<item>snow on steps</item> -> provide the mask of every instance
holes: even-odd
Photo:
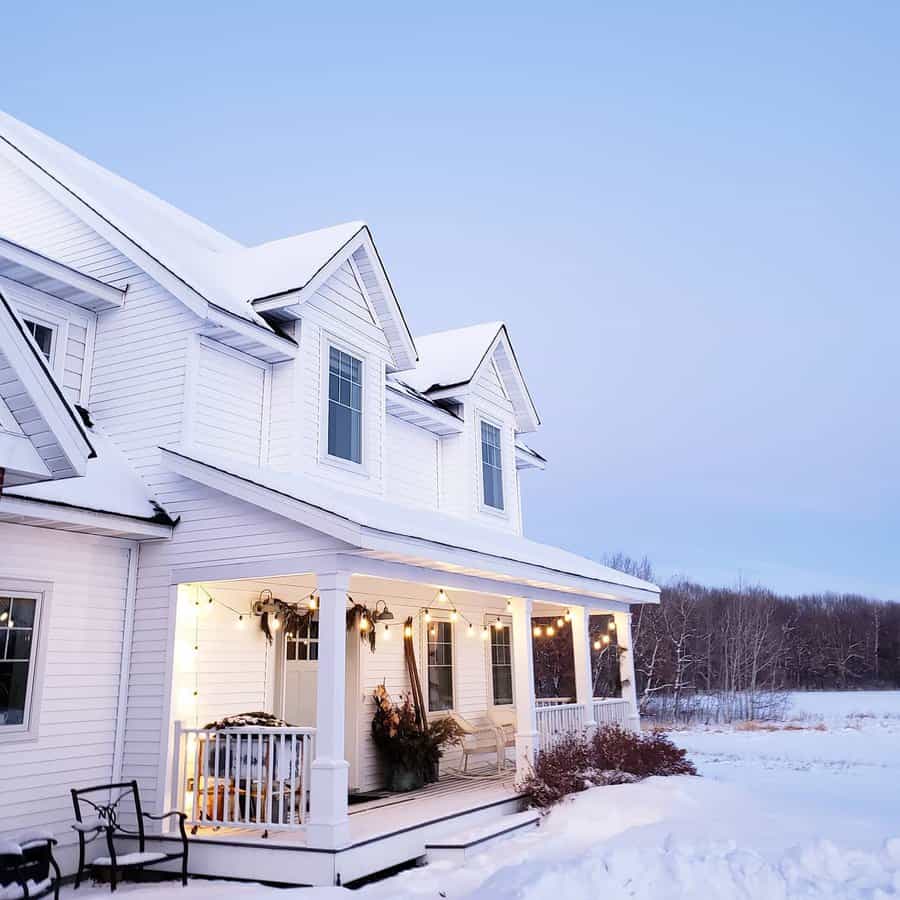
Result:
[[[425,845],[427,859],[429,863],[443,860],[461,864],[493,845],[502,841],[511,836],[521,834],[539,827],[541,817],[540,813],[532,810],[503,816],[487,824],[465,830],[436,840]]]

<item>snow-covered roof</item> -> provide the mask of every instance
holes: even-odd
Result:
[[[170,447],[162,449],[163,461],[171,470],[220,490],[242,497],[241,486],[257,488],[252,502],[264,502],[266,494],[276,500],[296,501],[288,507],[278,506],[278,512],[367,550],[381,552],[396,552],[397,547],[404,546],[409,557],[440,559],[447,550],[462,551],[472,561],[486,557],[519,564],[551,585],[573,576],[585,590],[604,595],[616,589],[627,589],[634,601],[656,602],[659,589],[654,585],[568,551],[433,510],[403,506],[378,497],[352,492],[302,476],[276,472],[245,464],[224,455]]]
[[[96,456],[88,461],[85,476],[14,487],[2,495],[40,501],[88,510],[170,524],[172,521],[155,500],[147,487],[130,465],[126,458],[99,426],[93,424],[88,431]]]
[[[436,389],[466,384],[473,379],[491,345],[504,326],[502,322],[489,322],[420,336],[415,338],[420,360],[415,370],[404,373],[403,380],[417,390],[424,393]]]
[[[403,374],[404,380],[418,391],[440,397],[453,396],[457,390],[466,388],[492,360],[515,409],[518,432],[534,431],[541,422],[512,347],[505,324],[501,322],[488,322],[466,327],[415,337],[420,362],[415,369]]]
[[[248,302],[265,298],[303,288],[333,256],[366,226],[364,222],[354,221],[273,241],[228,253],[222,261],[222,272],[238,294]]]

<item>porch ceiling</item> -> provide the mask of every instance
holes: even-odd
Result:
[[[658,603],[658,587],[561,549],[533,542],[520,536],[489,529],[446,514],[394,505],[379,497],[367,497],[241,463],[219,455],[190,453],[174,448],[162,448],[162,461],[171,471],[344,541],[348,566],[354,572],[419,581],[436,578],[446,585],[501,594],[524,594],[523,588],[543,592],[533,599],[567,602],[589,605],[592,598],[625,603]]]

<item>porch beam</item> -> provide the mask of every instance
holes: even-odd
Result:
[[[626,601],[600,599],[591,596],[528,585],[512,581],[504,581],[455,572],[347,553],[338,555],[339,565],[354,574],[429,585],[440,588],[460,590],[506,598],[517,596],[531,601],[551,603],[568,607],[575,605],[594,608],[601,606],[605,612],[628,611],[631,605]]]
[[[616,637],[619,654],[620,679],[622,686],[622,698],[628,701],[629,709],[626,721],[627,726],[636,731],[640,731],[640,721],[637,700],[633,645],[630,612],[615,612],[614,619],[616,630]]]
[[[512,610],[512,630],[514,687],[516,718],[516,782],[521,783],[531,772],[538,747],[539,738],[536,718],[532,626],[532,600],[522,597],[514,597],[511,602]]]
[[[318,661],[315,754],[310,773],[310,810],[306,831],[310,847],[333,849],[346,843],[349,838],[348,798],[349,764],[344,757],[346,641],[345,630],[346,608],[350,577],[347,571],[316,572],[319,603],[319,656]]]
[[[584,708],[584,727],[589,728],[595,725],[593,714],[593,678],[591,660],[591,642],[589,624],[590,610],[583,607],[569,608],[571,626],[576,695],[576,702]]]

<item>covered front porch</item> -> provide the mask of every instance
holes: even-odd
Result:
[[[172,724],[167,773],[171,803],[187,812],[198,846],[219,867],[222,846],[239,844],[248,865],[251,847],[325,851],[360,858],[360,845],[385,844],[367,865],[386,867],[423,855],[428,838],[519,810],[513,782],[527,774],[536,754],[566,733],[610,721],[636,728],[628,602],[596,598],[354,554],[341,554],[307,572],[235,578],[208,577],[174,585],[177,606],[172,681]],[[439,782],[409,794],[389,793],[384,768],[371,737],[375,687],[382,684],[396,700],[410,692],[408,651],[411,647],[429,721],[449,714],[474,727],[483,741],[463,739],[473,758],[464,760],[460,747],[450,747],[441,761]],[[534,653],[549,629],[570,630],[574,696],[535,698]],[[624,696],[595,698],[591,656],[607,643],[617,655]],[[226,717],[258,711],[272,714],[290,724],[226,723]],[[491,734],[498,716],[509,722],[499,770]],[[227,573],[230,567],[218,567],[209,574]]]

